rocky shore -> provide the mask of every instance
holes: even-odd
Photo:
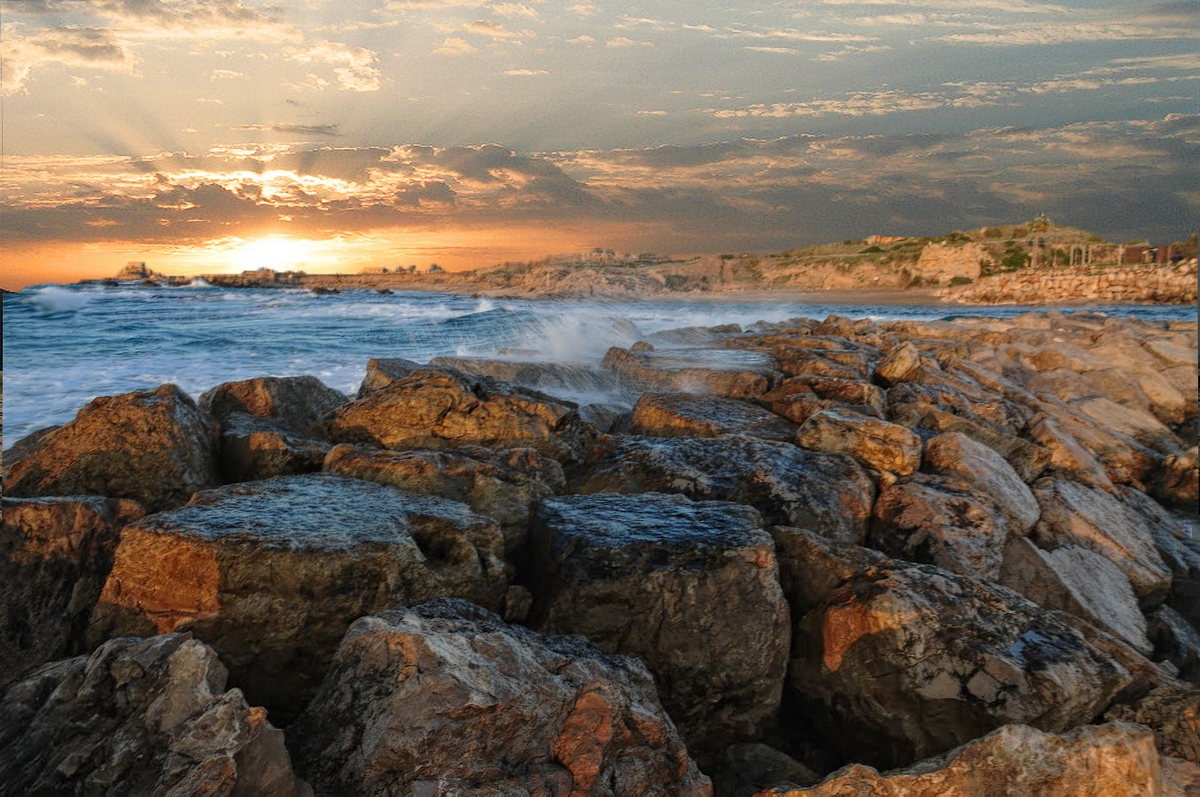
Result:
[[[423,364],[381,356],[367,363],[359,394],[347,397],[311,377],[266,377],[218,385],[194,399],[173,386],[93,400],[69,424],[32,433],[6,453],[0,569],[0,793],[725,795],[1200,794],[1200,540],[1197,535],[1197,325],[1050,312],[1004,319],[880,323],[833,317],[658,332],[595,363],[564,366],[459,358]],[[555,397],[591,384],[620,399],[580,406]]]

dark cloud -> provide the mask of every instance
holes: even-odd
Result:
[[[266,131],[301,135],[331,137],[341,137],[341,133],[339,124],[310,125],[287,123],[275,123],[273,124],[250,124],[235,126],[233,130],[246,131]]]

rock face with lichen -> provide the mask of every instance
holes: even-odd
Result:
[[[271,725],[263,708],[249,706],[239,690],[225,690],[226,671],[212,649],[184,634],[169,634],[142,640],[125,638],[110,641],[90,655],[47,664],[9,687],[0,698],[0,781],[6,794],[60,794],[83,793],[209,795],[254,794],[293,797],[312,795],[311,789],[294,775],[282,732]]]
[[[711,795],[711,785],[691,760],[671,721],[660,708],[651,676],[638,660],[607,654],[577,637],[546,637],[502,622],[498,617],[464,601],[440,600],[410,609],[397,609],[361,618],[349,628],[321,690],[291,731],[303,772],[322,794],[394,794],[459,793]]]

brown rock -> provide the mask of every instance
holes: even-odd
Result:
[[[522,628],[506,626],[496,616],[461,600],[440,600],[412,609],[396,609],[357,620],[345,635],[322,689],[293,729],[300,763],[320,792],[332,794],[594,794],[711,795],[711,784],[697,769],[671,723],[658,704],[653,682],[640,661],[607,654],[578,638],[543,637]]]
[[[197,495],[187,507],[147,517],[123,530],[112,569],[87,631],[90,645],[112,637],[188,630],[215,647],[249,698],[287,716],[312,694],[346,627],[357,617],[387,607],[454,595],[498,609],[507,584],[501,533],[494,523],[449,500],[412,494],[374,483],[325,474],[311,474],[229,486]]]
[[[218,484],[215,429],[212,420],[185,394],[170,383],[151,391],[139,391],[118,396],[97,398],[81,410],[71,422],[45,435],[19,459],[10,452],[5,463],[5,487],[7,495],[19,497],[93,495],[134,499],[151,511],[182,505],[195,492]]]
[[[362,398],[372,391],[382,388],[408,376],[412,373],[425,367],[413,361],[400,358],[370,358],[367,363],[366,374],[357,394],[356,398]]]
[[[6,794],[171,794],[175,795],[252,794],[301,797],[313,794],[309,786],[295,777],[281,732],[270,725],[262,708],[250,707],[237,689],[225,691],[225,670],[212,649],[182,633],[146,639],[113,639],[91,655],[48,664],[7,689],[0,701],[0,780]]]
[[[1200,451],[1194,445],[1190,450],[1167,458],[1153,484],[1153,495],[1164,503],[1195,509],[1200,501]]]
[[[649,492],[685,494],[689,499],[730,501],[751,506],[759,511],[767,525],[781,524],[806,528],[835,541],[861,543],[864,539],[874,497],[874,484],[855,460],[845,455],[809,451],[790,444],[767,441],[744,435],[729,435],[713,438],[651,438],[627,436],[601,438],[595,462],[575,481],[572,491],[585,494],[607,492],[632,494]]]
[[[938,433],[958,432],[975,441],[991,448],[1001,455],[1023,481],[1032,482],[1042,474],[1051,463],[1051,453],[1048,449],[1017,436],[1000,431],[989,424],[977,423],[942,410],[930,410],[918,422],[920,428]],[[1099,473],[1103,477],[1103,471],[1096,462]]]
[[[776,364],[769,356],[756,352],[690,349],[665,352],[647,351],[633,352],[614,347],[608,350],[601,363],[602,368],[612,373],[619,387],[635,392],[647,391],[700,393],[730,398],[753,398],[767,391],[778,378]]]
[[[820,728],[822,736],[847,758],[882,767],[901,766],[950,749],[1008,723],[1027,723],[1057,733],[1093,719],[1130,680],[1129,674],[1050,613],[1010,591],[932,567],[891,561],[851,577],[797,623],[788,685],[796,707],[792,722]]]
[[[198,402],[201,409],[208,412],[224,424],[235,413],[277,419],[297,433],[304,434],[326,415],[349,400],[343,393],[328,387],[314,376],[293,377],[262,377],[240,381],[223,383],[201,395]]]
[[[1030,536],[1041,549],[1052,550],[1067,545],[1075,545],[1095,551],[1116,565],[1128,578],[1143,609],[1153,609],[1165,598],[1171,586],[1171,573],[1156,548],[1154,539],[1142,518],[1115,496],[1100,489],[1065,480],[1042,479],[1035,486],[1035,494],[1042,509],[1042,516]]]
[[[563,404],[538,393],[485,378],[474,378],[449,370],[419,369],[338,409],[322,426],[325,438],[337,442],[374,446],[396,450],[441,449],[469,443],[497,448],[533,448],[557,459],[571,461],[581,459],[595,432],[580,420],[573,405]]]
[[[999,577],[1006,544],[1010,535],[1010,521],[1000,505],[989,496],[956,479],[922,474],[915,475],[882,490],[873,510],[874,518],[868,538],[872,547],[904,560],[935,565],[954,573],[994,581]]]
[[[490,517],[502,526],[504,533],[506,554],[513,556],[523,547],[532,508],[539,500],[565,491],[565,481],[560,463],[531,449],[514,449],[495,451],[475,446],[464,446],[450,451],[391,451],[363,449],[340,444],[331,450],[323,465],[326,472],[391,485],[416,493],[440,496],[464,503],[477,513]]]
[[[1112,722],[1128,722],[1141,724],[1153,729],[1156,747],[1163,755],[1180,758],[1195,764],[1200,764],[1200,687],[1178,683],[1160,686],[1133,705],[1125,704],[1115,706],[1105,714],[1105,720]]]
[[[227,483],[250,481],[320,471],[325,455],[331,447],[329,443],[301,436],[285,423],[272,417],[260,417],[237,412],[225,417],[219,444],[219,466],[223,480]]]
[[[653,437],[713,437],[729,434],[744,434],[775,441],[791,441],[797,431],[794,424],[768,410],[746,402],[718,397],[681,393],[643,393],[633,408],[631,424],[633,433]]]
[[[880,472],[890,472],[900,476],[909,475],[918,469],[921,457],[921,440],[915,433],[902,426],[848,411],[826,410],[812,415],[800,429],[796,437],[797,444],[812,450],[849,454],[866,466]]]
[[[885,357],[876,365],[873,373],[874,379],[880,384],[886,387],[915,378],[921,365],[920,352],[912,342],[906,342],[889,351]]]
[[[448,367],[467,374],[492,378],[512,385],[535,389],[568,399],[581,394],[587,395],[614,390],[614,385],[610,374],[588,365],[456,357],[438,357],[430,360],[430,367]]]
[[[145,514],[139,505],[129,500],[97,498],[59,498],[21,499],[3,498],[3,525],[0,529],[0,687],[34,666],[83,652],[83,632],[109,572],[121,527]]]
[[[734,741],[754,739],[776,721],[789,642],[788,610],[780,588],[773,542],[754,509],[726,502],[692,502],[678,495],[645,494],[572,496],[543,501],[534,533],[535,612],[533,626],[544,632],[581,634],[608,651],[640,657],[654,676],[664,705],[693,750],[715,751]]]
[[[1135,407],[1119,404],[1105,397],[1094,397],[1072,403],[1087,416],[1105,428],[1127,436],[1147,447],[1166,456],[1180,453],[1183,448],[1178,438],[1160,421],[1152,415]]]
[[[1040,516],[1040,509],[1037,500],[1030,489],[1010,465],[993,449],[957,432],[948,432],[925,441],[924,466],[933,473],[955,477],[991,497],[1011,521],[1011,527],[1017,534],[1024,534],[1032,528]]]
[[[1172,794],[1177,787],[1172,774],[1164,773],[1164,762],[1154,747],[1153,738],[1147,729],[1122,723],[1111,723],[1098,726],[1087,725],[1060,735],[1044,733],[1026,725],[1006,725],[949,753],[903,769],[882,773],[861,764],[850,765],[830,775],[822,784],[808,788],[778,787],[762,794],[776,797],[841,797],[845,795],[870,795],[874,797],[938,797],[975,794],[1048,795]],[[1183,776],[1200,778],[1200,774],[1186,769]]]
[[[1026,428],[1027,436],[1049,453],[1049,467],[1055,475],[1112,492],[1113,484],[1097,457],[1046,413],[1039,413],[1032,418]]]

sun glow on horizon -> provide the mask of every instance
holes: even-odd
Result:
[[[282,235],[270,235],[263,237],[234,243],[225,253],[224,258],[232,270],[241,271],[249,271],[266,268],[277,271],[302,270],[306,267],[320,265],[323,259],[320,242],[298,239]]]

